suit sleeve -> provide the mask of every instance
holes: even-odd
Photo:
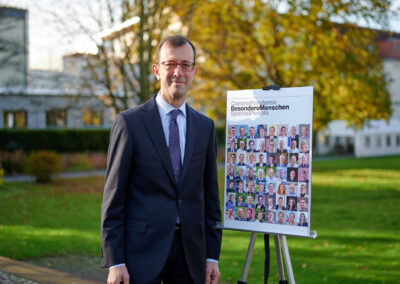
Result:
[[[122,115],[118,115],[111,130],[109,147],[107,157],[107,170],[104,189],[101,217],[101,232],[102,254],[102,267],[108,267],[125,262],[125,242],[124,238],[125,234],[125,203],[129,180],[133,150],[132,142],[130,137],[127,123]]]
[[[215,227],[221,220],[221,214],[219,197],[218,178],[216,159],[217,149],[215,130],[213,121],[212,123],[210,139],[208,147],[204,179],[205,193],[205,202],[206,206],[205,211],[205,218],[207,249],[207,258],[218,260],[219,258],[221,248],[222,232],[220,229],[215,229]]]

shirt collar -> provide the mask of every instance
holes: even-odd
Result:
[[[177,109],[171,105],[164,100],[159,93],[158,93],[156,97],[156,102],[160,112],[160,116],[163,117],[164,117],[168,114],[173,110]],[[185,117],[186,117],[186,102],[184,102],[178,109],[182,112]]]

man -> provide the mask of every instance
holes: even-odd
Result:
[[[256,154],[252,153],[248,155],[248,159],[249,159],[247,166],[248,167],[256,167],[255,156],[255,155]]]
[[[261,169],[259,169],[258,172],[258,177],[256,179],[256,183],[258,184],[267,182],[266,181],[266,180],[264,176],[264,171]]]
[[[236,127],[234,126],[233,125],[230,129],[230,138],[235,139],[236,137]]]
[[[247,153],[245,142],[244,140],[239,140],[239,150],[238,148],[237,153],[238,155],[243,154],[245,157]]]
[[[289,186],[289,192],[286,194],[289,196],[297,196],[296,187],[295,183],[290,183]]]
[[[269,162],[267,166],[272,168],[275,167],[276,167],[275,160],[275,154],[270,153],[268,154]]]
[[[231,193],[235,193],[236,191],[235,182],[234,180],[230,180],[227,190],[227,192]]]
[[[246,177],[246,181],[255,181],[256,179],[255,175],[254,177],[254,172],[253,168],[249,168],[248,173],[248,175]]]
[[[279,172],[279,176],[277,180],[277,181],[281,182],[285,182],[287,180],[286,177],[285,172],[283,168],[278,168]]]
[[[289,176],[287,181],[290,182],[296,182],[298,181],[297,176],[297,168],[289,168],[288,170],[288,174]]]
[[[267,167],[267,164],[263,162],[264,156],[263,154],[259,154],[258,159],[259,157],[259,161],[256,165],[256,167]]]
[[[268,210],[273,210],[274,208],[274,201],[273,197],[268,197],[267,202],[268,202],[266,208]]]
[[[239,163],[238,161],[237,166],[246,166],[246,163],[244,161],[245,157],[244,154],[240,154],[239,157]]]
[[[234,216],[233,212],[234,213],[232,208],[229,208],[227,214],[225,215],[225,219],[228,220],[234,220]]]
[[[304,212],[307,211],[308,211],[306,205],[306,201],[304,197],[300,197],[299,200],[300,207],[300,211]]]
[[[267,217],[268,215],[266,222],[267,223],[273,224],[274,222],[274,212],[272,211],[268,211]]]
[[[235,139],[232,139],[230,142],[230,147],[229,147],[227,152],[236,152],[236,143]]]
[[[195,47],[183,36],[172,36],[160,42],[156,55],[157,63],[153,65],[153,71],[161,86],[159,93],[144,104],[118,114],[111,131],[101,217],[102,266],[110,268],[107,282],[112,284],[117,283],[217,283],[220,274],[217,263],[220,252],[222,232],[214,227],[221,221],[216,160],[216,141],[213,121],[199,113],[185,103],[187,92],[198,70],[195,61]]]
[[[285,142],[283,139],[279,141],[279,148],[277,150],[278,153],[287,153],[287,149],[285,147]]]
[[[300,157],[300,159],[301,163],[297,166],[300,168],[309,168],[309,164],[306,162],[306,158],[305,154],[301,154]]]
[[[290,155],[290,163],[286,166],[292,168],[297,168],[298,166],[297,162],[297,158],[295,154],[291,154],[293,155]]]
[[[299,149],[297,147],[297,143],[299,143],[295,140],[291,140],[291,145],[289,151],[289,153],[299,153]]]
[[[264,215],[263,217],[264,214],[263,211],[258,211],[257,216],[257,220],[256,218],[255,223],[261,223],[265,222],[263,220]]]
[[[280,154],[279,157],[279,164],[277,164],[277,167],[283,168],[286,167],[286,155],[288,154]]]
[[[235,220],[241,221],[245,221],[246,220],[243,216],[243,209],[241,208],[238,209],[238,214],[236,218],[235,216]]]
[[[240,193],[245,193],[244,190],[244,185],[243,180],[239,180],[238,183],[238,187],[237,192]]]
[[[303,125],[301,129],[302,136],[300,137],[303,138],[308,138],[309,136],[307,126]]]
[[[253,203],[253,196],[251,195],[249,195],[247,199],[247,207],[250,208],[254,208],[255,206]]]
[[[275,134],[275,127],[273,126],[272,125],[269,129],[269,133],[267,137],[268,138],[270,138],[272,140],[277,138],[277,136]]]
[[[276,183],[276,179],[275,175],[274,170],[273,168],[269,168],[268,170],[268,174],[266,178],[266,181],[269,183]]]
[[[264,183],[260,183],[257,185],[258,189],[256,191],[257,194],[262,194],[266,193],[264,191],[265,184]]]
[[[278,217],[277,224],[282,224],[280,225],[286,224],[285,218],[285,214],[281,211],[278,213]]]
[[[278,204],[276,205],[276,209],[279,210],[285,210],[284,202],[283,197],[279,197],[278,200]]]
[[[242,180],[243,181],[245,180],[244,167],[239,167],[239,173],[236,177],[236,181]]]
[[[230,156],[230,161],[228,165],[231,166],[235,166],[236,164],[236,154],[234,153],[233,152]]]
[[[260,126],[259,131],[259,138],[265,138],[265,130],[263,126]]]
[[[268,186],[267,198],[272,197],[275,201],[276,193],[274,193],[274,183],[269,183]]]
[[[259,195],[257,199],[257,205],[256,203],[255,208],[260,210],[265,211],[265,207],[263,203],[264,200],[262,195]]]
[[[235,194],[231,193],[230,195],[229,193],[229,198],[227,202],[226,203],[226,209],[233,208],[231,209],[235,210]]]
[[[255,142],[254,140],[250,140],[248,143],[249,149],[248,148],[247,152],[258,152],[255,148]]]
[[[246,183],[247,185],[247,193],[254,193],[254,182],[252,181],[250,181]]]
[[[280,130],[279,136],[282,137],[286,137],[287,135],[287,133],[286,126],[282,126]]]
[[[236,170],[235,166],[228,166],[229,170],[228,177],[227,175],[226,180],[228,185],[231,180],[235,181],[236,179],[235,174],[235,170]]]
[[[266,152],[265,145],[265,140],[263,139],[258,139],[258,149],[259,147],[258,151],[262,153],[265,153]]]
[[[242,139],[246,138],[245,135],[245,127],[243,126],[242,125],[239,129],[239,138]]]
[[[289,144],[290,145],[291,145],[291,141],[295,140],[296,141],[296,145],[298,144],[299,140],[299,135],[295,133],[297,132],[295,131],[297,131],[296,126],[292,125],[294,126],[291,126],[291,132],[288,140]]]
[[[252,139],[256,138],[255,135],[255,127],[251,126],[250,128],[249,126],[249,134],[248,138]]]
[[[238,199],[236,203],[236,206],[239,207],[246,207],[246,203],[244,202],[243,197],[244,196],[240,195],[239,194]]]
[[[303,169],[304,170],[300,170],[300,174],[299,181],[302,182],[309,182],[308,178],[307,177],[307,171]]]
[[[295,213],[291,212],[289,215],[289,220],[288,225],[290,225],[297,226],[297,222],[295,222]]]
[[[267,138],[268,144],[269,149],[268,147],[268,153],[273,153],[277,152],[275,150],[275,144],[274,139],[270,139],[268,140]]]

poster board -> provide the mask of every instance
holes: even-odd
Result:
[[[296,87],[277,90],[266,90],[259,89],[249,90],[227,91],[226,145],[224,203],[224,228],[228,229],[281,234],[307,237],[310,236],[311,213],[312,133],[313,87]]]

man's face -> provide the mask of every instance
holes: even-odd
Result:
[[[234,168],[230,168],[230,175],[234,175]]]
[[[271,195],[273,192],[273,185],[271,182],[268,186],[268,190]]]
[[[244,155],[242,154],[240,154],[239,158],[240,162],[243,162],[244,160]]]
[[[245,128],[244,127],[240,127],[240,136],[244,137],[242,136],[244,136]]]
[[[229,200],[233,202],[234,200],[234,195],[230,195]]]
[[[303,136],[307,136],[307,129],[304,125],[302,128],[302,134]]]
[[[279,173],[280,173],[280,179],[284,179],[284,171],[281,169]]]
[[[270,134],[268,135],[273,136],[274,136],[275,130],[275,128],[274,127],[270,127],[269,130]]]
[[[241,190],[243,189],[243,182],[240,182],[238,187],[240,191]]]
[[[252,150],[254,150],[254,141],[250,141],[249,144],[249,148]]]
[[[293,155],[291,157],[291,163],[294,164],[296,163],[296,157],[297,156]]]
[[[260,131],[260,138],[264,138],[265,136],[265,132],[264,128],[260,128],[259,133]]]
[[[296,140],[292,140],[291,143],[291,148],[294,149],[296,148],[297,144]]]
[[[274,212],[270,211],[268,213],[268,218],[271,219],[273,218],[273,213]]]
[[[235,142],[233,139],[230,143],[230,146],[233,150],[235,147]]]
[[[248,199],[248,204],[252,204],[253,200],[252,196],[249,196]]]
[[[294,200],[292,199],[289,200],[290,206],[293,206],[294,204]]]
[[[253,175],[253,169],[250,168],[249,171],[249,176],[252,177]]]
[[[282,127],[281,130],[281,136],[286,136],[286,127]]]
[[[248,186],[249,187],[249,191],[252,191],[253,189],[253,184],[251,181]]]
[[[281,211],[278,216],[280,224],[281,223],[283,222],[284,215]]]
[[[290,173],[290,176],[292,180],[294,180],[296,175],[295,171],[293,169]]]
[[[260,180],[263,176],[263,172],[261,171],[260,171],[258,172],[259,176]]]
[[[282,166],[285,162],[285,156],[281,155],[283,156],[280,156],[280,163]]]
[[[268,198],[268,202],[269,206],[272,206],[273,204],[273,199],[272,198]]]
[[[236,137],[236,129],[237,128],[233,127],[231,129],[231,137]]]
[[[263,162],[263,155],[259,155],[259,163],[262,164]]]
[[[271,165],[274,164],[274,158],[275,157],[271,156],[269,157],[269,161]]]
[[[230,183],[230,188],[233,189],[234,187],[234,182],[232,180]]]
[[[251,165],[253,163],[255,158],[254,155],[250,155],[249,158]]]
[[[260,148],[260,151],[264,151],[265,147],[265,144],[262,140],[259,144]]]
[[[302,156],[301,159],[301,163],[304,164],[305,164],[306,161],[305,156]]]
[[[243,213],[243,211],[240,207],[238,210],[238,217],[242,217]]]
[[[262,212],[260,210],[258,213],[258,219],[261,220],[262,220],[263,216]]]
[[[160,94],[170,99],[180,99],[185,98],[188,90],[195,76],[199,72],[196,65],[193,70],[188,72],[183,72],[180,64],[173,70],[167,71],[160,63],[167,62],[174,62],[181,63],[185,62],[192,63],[194,62],[194,55],[192,47],[187,42],[184,46],[176,47],[172,46],[168,43],[164,43],[160,51],[159,64],[154,64],[152,69],[158,80],[160,80]]]
[[[274,149],[274,142],[272,141],[270,142],[269,143],[269,149],[272,153]]]
[[[281,198],[278,199],[279,206],[282,206],[283,204],[283,199]]]
[[[283,149],[284,147],[284,142],[282,139],[279,144],[280,149]]]
[[[303,199],[301,199],[299,203],[300,203],[300,207],[302,211],[303,210],[305,209],[305,200]]]
[[[303,185],[301,187],[301,193],[304,194],[306,193],[306,187],[307,186]]]
[[[258,204],[260,204],[261,205],[263,201],[263,200],[262,196],[259,196],[258,199]]]
[[[302,180],[305,181],[306,179],[306,173],[304,171],[300,174],[302,175]]]
[[[295,216],[292,212],[289,217],[291,223],[293,223],[295,218]]]
[[[231,156],[231,163],[235,163],[236,159],[236,157],[233,153]]]
[[[295,193],[295,187],[292,183],[290,187],[290,192],[293,193]]]
[[[238,203],[239,203],[243,202],[243,198],[244,197],[240,196],[238,198]]]
[[[240,141],[240,149],[243,150],[244,150],[245,145],[244,141]]]
[[[295,135],[296,133],[296,128],[297,127],[293,126],[291,128],[291,135]]]
[[[259,184],[259,191],[260,193],[264,191],[264,184],[260,183],[262,184]]]
[[[229,208],[228,212],[228,216],[231,217],[233,213],[233,209],[231,208]]]
[[[272,178],[274,174],[274,172],[272,168],[270,170],[269,168],[268,175],[271,179]]]
[[[249,136],[254,137],[255,133],[255,128],[254,127],[250,127],[249,130]]]
[[[243,168],[241,168],[239,169],[239,173],[242,177],[244,173],[244,172]]]

